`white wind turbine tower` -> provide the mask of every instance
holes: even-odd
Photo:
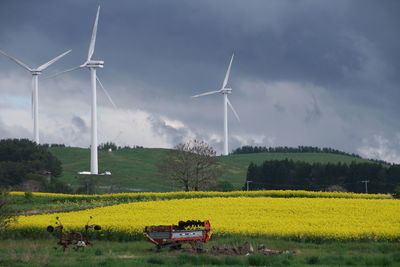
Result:
[[[229,104],[229,106],[233,112],[238,121],[240,121],[239,117],[237,113],[230,102],[227,95],[232,93],[232,89],[225,86],[227,86],[231,68],[232,63],[233,61],[234,55],[233,53],[222,85],[222,86],[220,90],[212,91],[192,96],[192,98],[194,98],[209,95],[218,93],[222,93],[223,94],[224,112],[224,148],[223,155],[228,155],[229,152],[228,147],[228,120],[227,107]]]
[[[97,126],[97,103],[96,84],[96,80],[98,81],[100,86],[104,91],[106,95],[114,107],[117,108],[108,93],[103,86],[96,74],[96,68],[104,68],[104,61],[100,60],[92,60],[93,55],[95,46],[98,22],[100,9],[99,5],[97,12],[94,24],[90,43],[89,48],[87,60],[82,64],[78,66],[61,72],[50,76],[48,78],[54,77],[64,73],[72,71],[83,68],[89,68],[91,75],[91,93],[92,91],[91,104],[91,155],[90,174],[98,174],[98,154],[97,147],[98,149]]]
[[[27,65],[14,57],[11,56],[0,50],[0,53],[7,57],[22,67],[30,72],[32,76],[32,94],[31,98],[32,106],[33,128],[33,137],[35,142],[39,145],[39,129],[38,102],[38,77],[41,73],[44,70],[64,56],[73,50],[69,50],[56,57],[44,64],[36,68],[32,68]]]

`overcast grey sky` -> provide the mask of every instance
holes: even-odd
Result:
[[[235,53],[229,85],[233,90],[230,100],[241,117],[240,123],[229,113],[230,149],[243,145],[287,146],[308,145],[335,148],[364,156],[400,163],[399,83],[400,77],[400,1],[356,0],[269,0],[238,1],[234,0],[166,0],[114,1],[0,0],[0,49],[14,56],[31,66],[38,66],[66,50],[73,49],[71,53],[49,68],[39,79],[39,109],[41,142],[46,143],[65,143],[69,145],[87,147],[90,143],[90,94],[89,71],[81,70],[47,80],[41,79],[46,75],[81,64],[86,57],[97,6],[101,6],[96,48],[93,59],[105,60],[105,67],[97,73],[119,108],[115,110],[98,87],[99,127],[99,142],[113,141],[120,145],[139,145],[147,147],[171,147],[177,143],[194,138],[202,139],[212,144],[218,152],[222,151],[223,118],[222,95],[213,95],[191,100],[190,95],[220,89],[231,54]],[[0,57],[0,138],[30,138],[32,134],[30,74],[5,57]]]

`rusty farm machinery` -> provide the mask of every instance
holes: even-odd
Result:
[[[71,245],[76,250],[83,249],[89,245],[93,245],[89,241],[89,229],[93,229],[97,231],[102,229],[100,225],[93,224],[89,225],[89,223],[92,218],[91,215],[85,226],[83,232],[76,231],[72,231],[68,233],[64,233],[64,227],[59,218],[60,217],[56,217],[55,227],[51,225],[47,226],[47,231],[51,233],[58,232],[59,240],[57,244],[63,248],[63,251]]]
[[[178,225],[168,225],[146,226],[144,230],[147,240],[155,245],[155,249],[159,249],[169,247],[173,249],[180,249],[183,244],[190,244],[193,250],[199,252],[203,252],[203,245],[211,239],[211,226],[209,220],[201,221],[189,220],[187,221],[179,221]],[[84,227],[84,231],[80,232],[78,231],[64,232],[64,226],[61,222],[59,217],[56,217],[56,226],[49,225],[46,230],[51,233],[57,233],[59,239],[57,244],[63,248],[64,252],[66,248],[71,247],[76,250],[83,249],[92,244],[89,240],[89,229],[101,230],[101,226],[94,224],[88,224],[92,218],[91,216],[90,218]]]
[[[148,241],[156,245],[155,248],[160,249],[165,247],[169,247],[175,249],[180,249],[184,243],[188,243],[192,246],[193,250],[200,252],[203,250],[203,244],[207,242],[211,239],[211,226],[209,220],[201,221],[190,220],[186,221],[179,221],[178,225],[167,225],[149,226],[145,227],[144,231],[146,235]]]

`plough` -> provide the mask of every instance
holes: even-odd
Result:
[[[95,224],[89,225],[89,223],[92,218],[92,216],[91,215],[85,226],[84,227],[85,231],[81,233],[82,232],[73,231],[68,233],[64,233],[63,231],[64,227],[59,218],[60,217],[56,217],[55,227],[51,225],[48,226],[47,229],[48,232],[52,233],[55,231],[59,233],[59,241],[57,244],[61,246],[63,249],[63,251],[70,246],[74,246],[74,250],[82,249],[87,246],[90,245],[88,231],[89,229],[100,230],[101,230],[101,226]]]

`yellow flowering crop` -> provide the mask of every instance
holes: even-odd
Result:
[[[55,221],[55,217],[59,216],[67,229],[81,229],[89,216],[93,216],[93,223],[100,224],[107,233],[124,233],[130,236],[141,235],[144,227],[148,225],[175,224],[180,220],[210,220],[214,234],[236,234],[273,236],[303,239],[343,239],[400,240],[400,224],[399,201],[388,199],[356,199],[334,198],[303,198],[235,197],[227,198],[215,197],[213,198],[202,198],[165,200],[129,203],[74,212],[19,217],[18,222],[12,225],[13,230],[45,231],[45,227]]]
[[[153,192],[127,193],[101,194],[94,195],[72,194],[44,193],[33,193],[33,196],[40,197],[49,197],[72,198],[134,198],[136,197],[146,199],[162,199],[185,198],[215,197],[294,197],[327,198],[357,198],[374,199],[389,198],[389,195],[381,194],[369,194],[345,192],[321,192],[297,190],[266,190],[262,191],[236,191],[226,192],[204,191],[197,191],[183,192],[183,191],[159,193]],[[12,192],[9,194],[17,196],[23,196],[25,192]]]

